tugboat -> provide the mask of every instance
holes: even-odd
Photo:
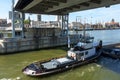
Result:
[[[95,46],[94,47],[93,42],[87,39],[85,42],[85,39],[82,43],[82,41],[77,43],[77,45],[76,45],[67,52],[67,56],[56,58],[51,59],[42,61],[35,62],[25,67],[22,71],[24,74],[31,76],[41,76],[50,74],[55,73],[57,73],[63,71],[68,70],[75,67],[80,67],[78,66],[83,65],[94,61],[99,57],[101,53],[102,42],[101,40],[97,46]]]

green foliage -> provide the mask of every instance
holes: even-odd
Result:
[[[12,34],[10,33],[8,33],[8,37],[12,37]]]
[[[24,24],[30,24],[30,20],[26,19],[28,20],[24,20]]]

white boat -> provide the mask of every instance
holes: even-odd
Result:
[[[41,61],[35,62],[25,67],[22,71],[24,74],[32,76],[41,76],[50,74],[59,72],[71,69],[72,68],[77,67],[81,65],[89,63],[95,61],[100,55],[102,51],[101,49],[102,47],[102,41],[98,42],[100,43],[95,45],[95,47],[93,42],[94,38],[87,35],[85,35],[85,30],[84,28],[83,36],[81,38],[80,42],[76,43],[78,44],[76,45],[67,52],[67,56],[57,58]],[[69,42],[69,39],[68,40]]]
[[[31,76],[41,76],[50,74],[55,73],[57,73],[63,71],[68,70],[72,68],[77,67],[81,65],[89,63],[94,61],[100,56],[101,52],[100,47],[101,49],[100,45],[96,46],[95,45],[94,47],[92,42],[79,42],[76,46],[72,48],[67,52],[67,56],[60,57],[58,58],[54,58],[47,60],[35,62],[25,67],[22,71],[24,74]]]
[[[98,41],[100,42],[96,44],[94,42],[93,44],[93,39],[95,38],[90,38],[88,39],[87,39],[82,42],[78,42],[76,46],[75,44],[75,47],[71,48],[68,52],[68,56],[70,56],[74,58],[74,60],[79,60],[77,61],[83,60],[83,61],[91,57],[99,55],[98,53],[102,47],[102,41]]]

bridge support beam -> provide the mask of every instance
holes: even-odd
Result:
[[[15,38],[15,28],[14,21],[15,23],[14,14],[15,10],[14,9],[14,5],[15,1],[13,0],[12,1],[12,38]]]
[[[22,38],[24,37],[24,24],[25,14],[22,12],[18,12],[14,10],[14,5],[15,1],[13,0],[12,1],[12,16],[11,14],[12,18],[12,38],[16,38],[17,37],[16,34],[16,28],[17,28],[21,29],[21,33],[20,34],[22,35],[18,36]],[[19,21],[18,22],[20,23],[15,24],[15,22]]]
[[[60,15],[58,16],[58,20],[59,24],[58,25],[61,29],[61,35],[64,36],[62,35],[67,35],[68,33],[68,29],[69,31],[68,25],[69,15],[68,14],[66,15]]]
[[[22,12],[21,15],[22,19],[21,17],[21,29],[22,29],[21,33],[21,37],[24,38],[25,37],[24,32],[24,23],[25,17],[25,13]]]
[[[70,42],[69,33],[69,29],[68,25],[69,25],[68,21],[69,19],[69,14],[65,14],[67,15],[59,15],[58,18],[58,22],[59,22],[58,26],[61,27],[61,35],[63,36],[67,36],[68,38],[68,48],[70,48]]]

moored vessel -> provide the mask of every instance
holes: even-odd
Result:
[[[102,51],[101,50],[101,40],[100,43],[96,46],[94,46],[93,43],[93,41],[92,43],[89,39],[89,41],[82,42],[78,42],[77,45],[76,45],[72,48],[69,50],[68,49],[67,55],[62,57],[56,58],[54,58],[47,60],[35,62],[25,67],[22,71],[24,74],[31,76],[41,76],[50,74],[55,73],[57,73],[63,71],[68,70],[72,68],[77,67],[81,65],[82,65],[95,61],[100,55]]]

